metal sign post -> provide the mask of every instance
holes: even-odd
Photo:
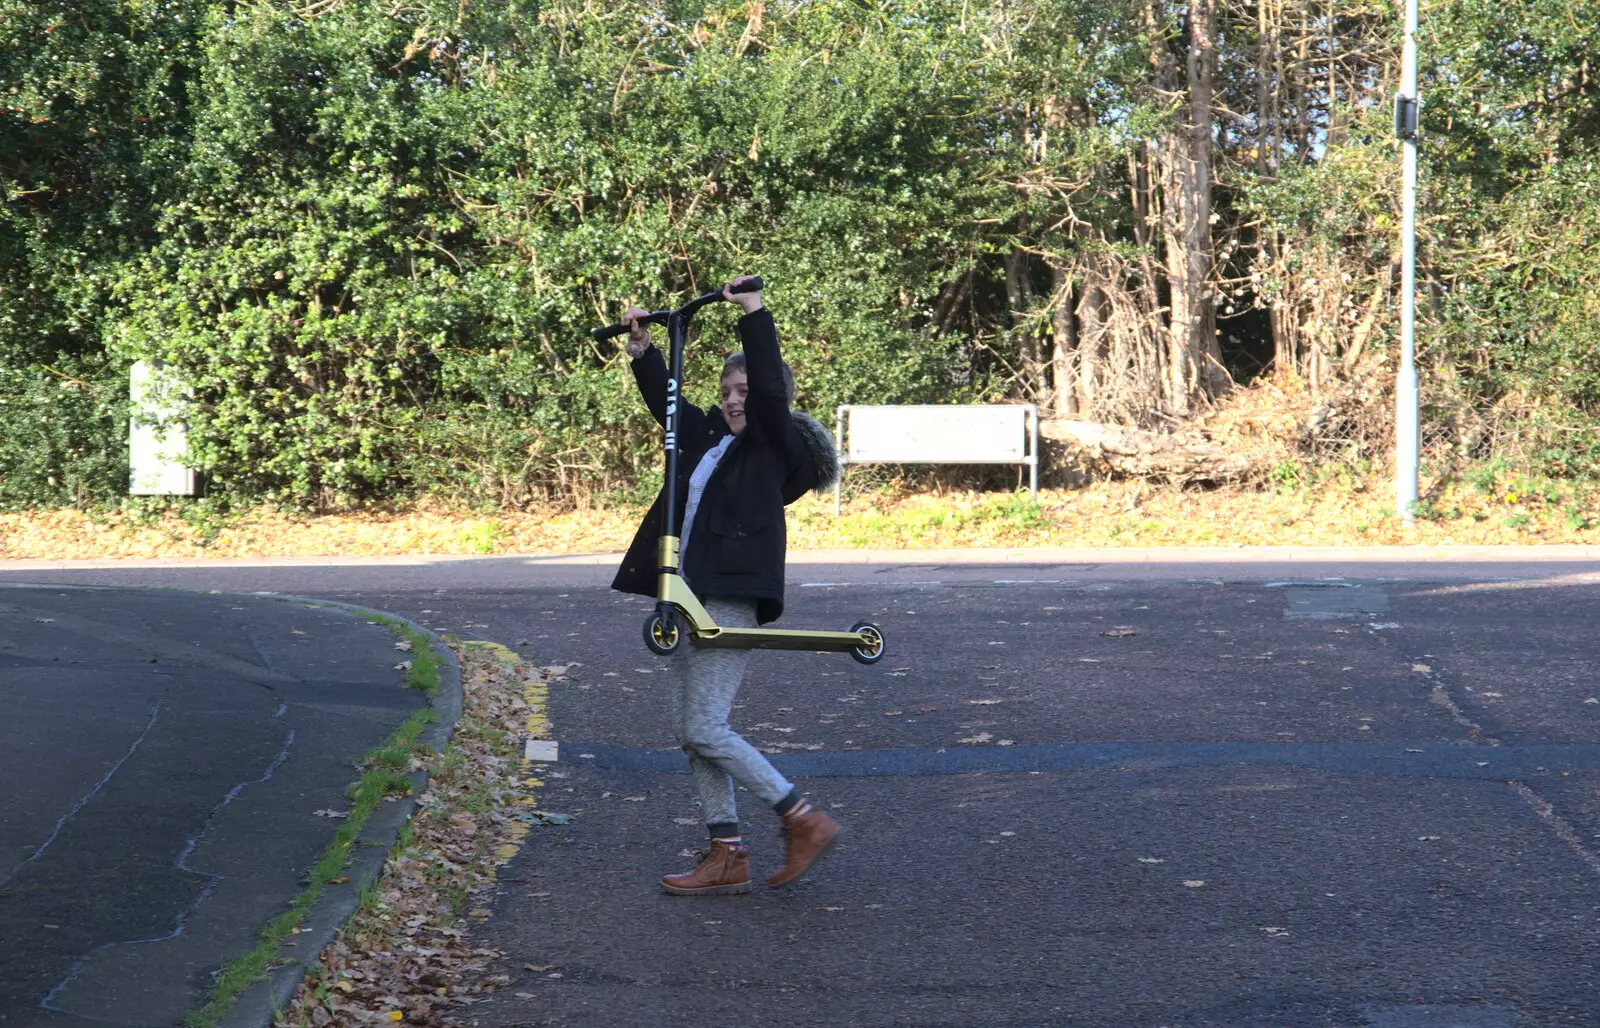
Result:
[[[1407,525],[1414,521],[1414,506],[1418,496],[1419,454],[1419,385],[1415,362],[1415,216],[1417,161],[1416,143],[1419,107],[1417,92],[1417,57],[1415,36],[1418,25],[1418,0],[1407,0],[1406,5],[1400,90],[1395,102],[1395,131],[1403,143],[1401,356],[1396,385],[1396,491],[1397,513]]]

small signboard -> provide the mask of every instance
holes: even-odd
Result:
[[[1038,463],[1038,426],[1036,406],[1029,404],[994,405],[934,405],[844,406],[839,408],[837,430],[843,463],[915,463],[1018,464],[1030,467],[1030,488],[1036,496]],[[840,486],[835,484],[836,515],[840,508]]]
[[[130,368],[130,495],[194,495],[198,492],[195,472],[182,463],[187,451],[187,431],[181,414],[186,392],[175,376],[149,361],[138,361]]]
[[[859,406],[847,408],[846,461],[854,463],[1026,463],[1030,407],[1018,405],[922,405],[918,406]]]

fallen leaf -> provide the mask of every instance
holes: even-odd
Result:
[[[320,809],[313,812],[314,816],[318,816],[332,818],[346,818],[350,812],[331,809]]]
[[[1130,637],[1137,635],[1137,631],[1130,627],[1120,626],[1111,629],[1101,630],[1098,634],[1103,637],[1114,638]]]
[[[1001,698],[983,698],[981,699],[970,699],[966,701],[969,705],[993,705],[1005,702]]]
[[[1411,670],[1418,673],[1428,673],[1432,671],[1432,669],[1430,665],[1423,663],[1417,663],[1412,665]]]
[[[405,652],[410,652],[413,648],[411,641],[399,641],[394,644],[395,649]]]
[[[534,811],[517,815],[518,820],[535,825],[551,825],[558,826],[567,824],[571,819],[572,815],[563,813],[548,813],[540,811]]]
[[[345,884],[349,882],[349,876],[345,875],[340,875],[327,879],[329,884]]]
[[[1206,884],[1204,880],[1186,880],[1182,883],[1185,887],[1194,888],[1198,888],[1202,887]]]
[[[959,739],[958,742],[964,744],[980,744],[988,742],[993,738],[992,733],[981,732],[971,736]]]

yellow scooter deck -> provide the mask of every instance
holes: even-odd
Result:
[[[661,567],[673,569],[660,574],[658,600],[674,604],[690,627],[689,644],[700,648],[757,649],[835,652],[850,652],[873,642],[858,632],[818,631],[723,627],[716,624],[707,610],[676,570],[679,557],[677,537],[662,537],[659,554]]]

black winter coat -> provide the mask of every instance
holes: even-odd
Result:
[[[688,552],[681,554],[681,567],[697,595],[755,599],[759,624],[776,620],[783,611],[786,546],[784,507],[810,490],[832,484],[838,473],[838,458],[830,435],[812,417],[789,409],[776,330],[771,314],[763,308],[741,317],[736,327],[745,355],[748,384],[746,426],[718,463],[698,506]],[[706,411],[680,400],[677,511],[680,538],[690,475],[707,452],[730,432],[719,406]],[[658,549],[664,526],[664,488],[643,520],[613,582],[613,589],[653,597],[657,595]],[[631,364],[641,394],[658,423],[665,424],[669,371],[660,353],[653,347]]]

